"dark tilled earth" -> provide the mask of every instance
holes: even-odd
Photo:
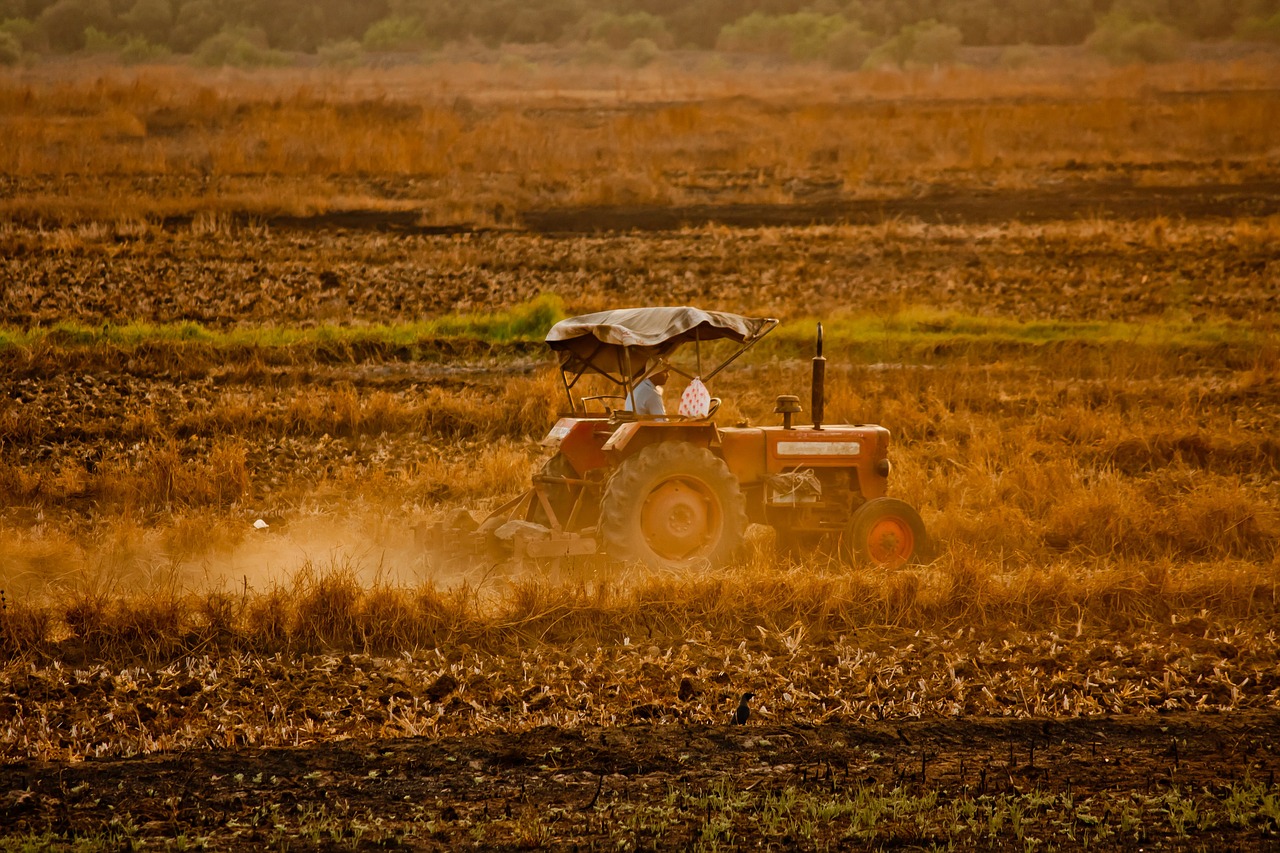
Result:
[[[1280,845],[1274,782],[1280,714],[1271,711],[1052,719],[933,719],[881,724],[834,720],[812,725],[634,725],[569,729],[551,727],[460,737],[327,742],[289,748],[201,751],[69,764],[23,761],[0,766],[0,835],[109,838],[123,846],[199,839],[216,849],[405,847],[419,849],[567,847],[682,848],[717,840],[731,847],[786,849],[830,845],[912,849],[951,843],[961,848],[1026,849],[1034,838],[1062,848],[1271,850]],[[865,825],[850,804],[874,802],[873,793],[899,804]],[[1252,806],[1237,807],[1251,790]]]
[[[1280,212],[1280,183],[1264,181],[1236,184],[1206,183],[1192,186],[1140,187],[1129,181],[1081,183],[1064,190],[1002,190],[936,187],[921,196],[874,200],[828,199],[784,205],[747,204],[646,207],[606,207],[569,210],[534,210],[521,215],[521,222],[531,230],[543,233],[625,230],[655,231],[709,223],[740,227],[799,226],[819,224],[876,224],[896,217],[940,224],[984,224],[1016,221],[1030,223],[1100,217],[1120,220],[1172,216],[1194,219],[1270,216]]]
[[[1275,313],[1280,305],[1277,246],[1268,224],[1280,208],[1280,182],[1257,182],[1166,187],[1084,182],[1053,190],[981,190],[943,186],[884,200],[835,199],[780,205],[580,208],[526,212],[519,228],[487,229],[421,227],[411,212],[348,211],[248,220],[208,234],[180,220],[128,228],[71,229],[59,233],[14,227],[0,237],[0,323],[25,327],[60,323],[195,322],[212,327],[416,322],[446,312],[489,311],[551,292],[583,309],[630,304],[682,303],[785,317],[849,311],[892,314],[906,306],[1024,319],[1135,321],[1172,312],[1189,317],[1249,321]]]

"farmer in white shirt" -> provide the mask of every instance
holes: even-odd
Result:
[[[641,417],[665,417],[665,408],[662,395],[664,386],[669,376],[669,370],[663,368],[637,384],[627,397],[625,405],[626,409]]]

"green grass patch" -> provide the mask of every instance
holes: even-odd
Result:
[[[907,359],[961,352],[976,354],[1004,349],[1026,350],[1052,344],[1072,343],[1105,348],[1116,345],[1161,348],[1200,348],[1231,346],[1246,351],[1276,343],[1274,334],[1246,324],[1221,321],[1194,323],[1179,318],[1138,322],[1020,320],[939,312],[926,309],[908,309],[889,316],[847,314],[822,319],[829,354],[842,354],[864,360]],[[193,343],[216,347],[286,348],[299,346],[344,347],[367,345],[402,347],[441,341],[474,341],[496,345],[541,342],[550,328],[566,315],[560,298],[545,294],[529,302],[498,311],[450,314],[415,323],[301,327],[265,326],[211,330],[191,321],[173,324],[134,323],[87,326],[70,323],[24,329],[0,328],[0,350],[44,344],[68,349],[108,346],[128,349],[144,345]],[[789,320],[758,345],[758,352],[779,356],[804,356],[812,351],[818,319]]]
[[[871,345],[884,345],[899,349],[935,346],[939,344],[1030,345],[1066,342],[1104,346],[1116,344],[1195,347],[1228,344],[1251,347],[1265,343],[1265,335],[1244,324],[1219,322],[1209,323],[1163,320],[1140,322],[1019,320],[997,317],[983,317],[917,309],[910,309],[888,316],[846,315],[823,320],[826,343],[841,348],[861,349]],[[816,330],[816,319],[786,323],[772,336],[776,343],[794,346],[812,345]]]
[[[545,294],[519,306],[503,311],[489,313],[448,315],[424,324],[423,332],[436,337],[449,338],[476,338],[497,342],[542,340],[553,325],[565,318],[564,307],[559,297]]]
[[[544,295],[530,301],[501,311],[452,314],[416,323],[301,327],[269,326],[232,328],[224,331],[208,329],[195,322],[168,324],[135,323],[89,326],[68,322],[49,327],[37,327],[22,329],[0,328],[0,349],[45,344],[64,347],[112,346],[130,348],[146,344],[197,343],[221,347],[249,346],[271,348],[305,345],[344,345],[375,344],[401,346],[436,340],[474,340],[497,344],[541,341],[552,326],[565,316],[561,299],[552,295]]]

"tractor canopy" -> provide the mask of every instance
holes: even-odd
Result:
[[[723,312],[704,311],[693,307],[653,307],[611,310],[563,320],[551,328],[546,337],[547,345],[559,354],[562,372],[579,376],[589,372],[605,376],[616,384],[629,388],[682,345],[727,339],[741,345],[701,376],[708,380],[779,324],[773,318],[751,318]],[[701,346],[697,354],[701,362]]]

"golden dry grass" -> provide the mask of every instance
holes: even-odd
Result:
[[[703,636],[723,642],[765,631],[797,634],[819,648],[843,635],[890,630],[975,631],[984,638],[1010,631],[1090,633],[1132,630],[1200,616],[1228,625],[1243,621],[1272,622],[1280,599],[1280,566],[1276,561],[1143,559],[1066,556],[1029,565],[1010,560],[1005,566],[971,548],[951,546],[930,566],[885,574],[854,570],[823,558],[780,565],[767,544],[756,542],[757,554],[728,571],[660,576],[597,568],[572,581],[553,583],[545,578],[479,574],[444,588],[435,581],[412,586],[380,578],[350,562],[302,563],[293,573],[254,585],[222,580],[195,593],[173,571],[158,567],[148,578],[127,577],[114,568],[76,572],[38,599],[23,597],[6,605],[0,639],[5,656],[23,659],[54,653],[69,661],[143,659],[162,662],[192,654],[281,654],[357,652],[393,656],[403,651],[464,646],[499,655],[508,649],[644,642],[664,648]]]
[[[227,75],[216,82],[181,69],[125,71],[7,72],[0,79],[0,117],[8,143],[0,152],[0,171],[14,179],[21,191],[0,200],[0,216],[31,221],[133,220],[197,214],[213,227],[224,214],[307,214],[349,208],[417,211],[426,223],[503,223],[517,211],[551,207],[718,202],[790,202],[821,192],[880,199],[917,185],[938,183],[975,189],[1038,186],[1046,174],[1109,176],[1120,166],[1133,181],[1163,185],[1195,184],[1207,176],[1233,185],[1274,176],[1272,118],[1277,108],[1274,65],[1264,59],[1228,64],[1170,66],[1156,71],[1067,66],[1037,73],[952,68],[934,72],[847,74],[637,74],[610,88],[591,88],[547,70],[525,79],[451,66],[379,74],[282,71]]]
[[[1143,624],[1206,611],[1216,618],[1274,618],[1280,568],[1280,515],[1276,508],[1280,447],[1265,427],[1273,416],[1272,349],[1257,350],[1252,363],[1180,373],[1181,358],[1113,344],[1086,358],[1063,359],[1068,344],[1007,364],[970,364],[963,358],[927,365],[884,365],[833,372],[828,419],[858,421],[868,414],[894,428],[895,494],[919,506],[941,550],[931,566],[881,575],[851,569],[820,554],[795,566],[779,561],[766,530],[753,534],[751,555],[728,573],[655,578],[592,565],[568,571],[561,586],[545,576],[510,576],[485,564],[455,575],[412,546],[409,525],[462,505],[489,506],[523,488],[539,457],[529,440],[550,422],[547,405],[556,398],[549,374],[414,400],[391,394],[307,390],[285,395],[274,411],[251,389],[252,403],[216,404],[216,426],[188,430],[226,435],[202,455],[183,457],[164,443],[101,459],[92,474],[80,467],[6,467],[11,505],[45,504],[50,515],[34,528],[4,531],[5,585],[23,594],[9,606],[9,654],[25,655],[61,642],[90,655],[176,656],[211,644],[259,652],[337,649],[384,653],[461,642],[487,648],[589,637],[605,643],[641,633],[667,643],[690,633],[739,634],[755,625],[800,626],[813,637],[839,635],[868,625],[958,627]],[[725,417],[749,416],[768,423],[773,389],[804,385],[804,362],[781,361],[750,366],[717,390],[731,401]],[[278,432],[311,441],[297,473],[247,449]],[[433,437],[422,459],[376,454],[414,444],[416,434]],[[253,504],[274,506],[269,533],[251,531]],[[98,507],[86,526],[64,510],[79,497]]]

